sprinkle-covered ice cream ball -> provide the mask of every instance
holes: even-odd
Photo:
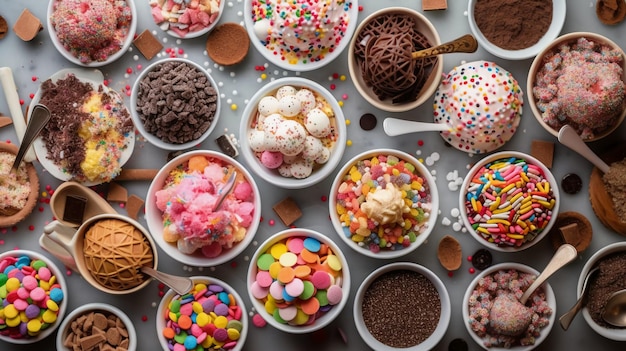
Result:
[[[276,136],[279,148],[279,149],[284,155],[293,156],[299,154],[304,148],[307,134],[305,128],[298,122],[290,120],[284,120],[279,126],[276,132]]]
[[[264,96],[259,102],[257,107],[258,111],[261,115],[268,116],[272,114],[277,113],[279,109],[279,102],[277,98],[273,96]]]
[[[294,94],[290,94],[292,95],[287,95],[282,97],[278,100],[279,102],[279,107],[278,112],[286,117],[293,117],[300,113],[301,108],[301,104],[299,98]]]
[[[477,154],[490,152],[504,145],[514,134],[519,124],[522,113],[523,99],[523,91],[511,73],[494,63],[486,61],[476,61],[457,66],[444,77],[435,95],[434,104],[434,119],[436,123],[443,123],[449,126],[449,131],[441,132],[441,136],[449,143],[457,149],[470,153]]]
[[[281,99],[286,96],[293,95],[295,95],[297,92],[296,88],[292,86],[286,85],[279,88],[278,89],[276,93],[276,99],[280,100]]]
[[[296,94],[296,96],[300,101],[301,106],[301,110],[300,112],[305,115],[311,110],[315,107],[316,103],[315,96],[311,90],[303,88],[304,89],[300,89]]]
[[[306,128],[310,134],[318,138],[322,138],[330,133],[330,121],[327,115],[322,110],[318,108],[314,108],[307,113],[304,121]]]

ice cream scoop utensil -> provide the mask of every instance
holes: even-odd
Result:
[[[9,110],[18,139],[22,142],[26,129],[26,124],[21,107],[16,85],[13,76],[11,68],[7,67],[0,67],[0,83],[4,92]],[[31,162],[37,159],[33,149],[29,148],[24,157],[25,162]]]
[[[606,322],[612,325],[619,327],[626,327],[626,289],[620,290],[612,294],[607,302],[602,317]]]
[[[559,319],[560,324],[563,330],[567,330],[574,318],[580,310],[584,305],[586,301],[588,285],[590,278],[598,272],[599,268],[598,266],[590,271],[585,278],[580,296],[574,305],[569,311],[562,315]]]
[[[227,196],[232,190],[234,186],[237,174],[238,173],[234,170],[233,170],[224,186],[219,190],[218,195],[220,196],[218,200],[215,204],[213,211],[218,210]]]
[[[569,125],[565,125],[559,130],[558,139],[560,143],[566,146],[585,158],[600,170],[604,173],[608,172],[610,167],[599,157],[593,152],[581,138],[575,130]]]
[[[439,45],[414,52],[411,55],[412,59],[420,59],[447,53],[472,53],[476,51],[478,47],[478,44],[475,38],[471,34],[467,34],[448,42]]]
[[[25,133],[20,145],[19,149],[12,166],[12,170],[17,170],[21,162],[33,141],[47,124],[50,120],[51,116],[49,109],[45,105],[37,104],[33,109],[32,113],[27,125]]]
[[[542,272],[528,288],[524,293],[520,299],[520,304],[525,304],[532,293],[546,280],[559,269],[571,262],[575,258],[577,257],[577,252],[574,246],[570,244],[563,244],[558,249]]]
[[[177,294],[182,295],[187,294],[193,287],[193,282],[190,278],[173,275],[158,271],[148,266],[141,266],[141,272],[152,277],[158,280],[169,287],[177,293]]]
[[[433,131],[440,131],[438,132],[448,131],[450,128],[445,124],[423,122],[411,121],[393,118],[385,118],[383,123],[383,127],[385,132],[388,136],[394,136],[416,132]]]

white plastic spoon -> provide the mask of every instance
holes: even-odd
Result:
[[[438,132],[448,131],[450,128],[445,124],[411,121],[393,118],[386,118],[383,123],[383,127],[385,132],[388,136],[394,136],[411,133],[417,132],[434,131],[440,131]]]
[[[600,170],[604,173],[608,173],[610,166],[594,153],[580,137],[576,131],[569,125],[565,125],[559,130],[558,139],[560,143],[568,147],[579,154],[585,158]]]

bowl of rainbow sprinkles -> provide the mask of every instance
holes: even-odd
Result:
[[[253,45],[263,56],[273,64],[281,68],[296,71],[310,71],[323,67],[338,57],[348,44],[356,28],[358,11],[358,0],[308,0],[280,1],[246,0],[244,4],[244,24]]]

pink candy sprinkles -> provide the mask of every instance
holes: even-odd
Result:
[[[540,167],[523,159],[515,157],[506,157],[487,163],[476,171],[469,182],[465,195],[465,208],[469,222],[473,230],[484,239],[499,246],[509,246],[518,247],[533,240],[545,229],[553,215],[553,211],[557,200],[546,175]]]

